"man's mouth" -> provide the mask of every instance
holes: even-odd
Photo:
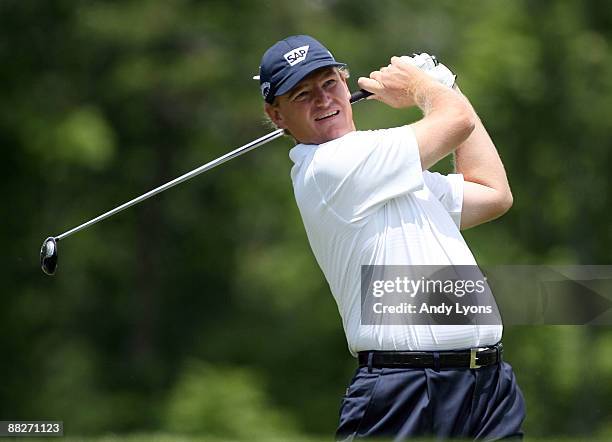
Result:
[[[334,110],[336,111],[332,111],[320,116],[315,118],[315,121],[321,121],[335,116],[339,114],[339,110]]]

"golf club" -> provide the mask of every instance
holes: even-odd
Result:
[[[278,129],[266,135],[252,141],[214,160],[203,165],[172,180],[103,214],[65,232],[59,235],[49,237],[43,242],[40,252],[40,261],[43,272],[48,275],[54,275],[56,271],[58,262],[58,242],[77,232],[95,224],[151,197],[194,177],[219,165],[267,143],[283,135],[284,129]],[[350,103],[355,103],[372,94],[363,90],[359,90],[351,95]]]

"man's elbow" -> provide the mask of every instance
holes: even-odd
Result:
[[[461,142],[468,138],[475,129],[477,121],[477,116],[467,103],[458,103],[453,112],[453,124],[457,138],[461,140]]]
[[[497,200],[496,209],[496,217],[500,217],[509,211],[513,204],[513,196],[511,191],[508,189],[505,191],[499,191],[500,194]]]
[[[471,188],[471,196],[469,199],[469,204],[464,204],[461,217],[461,230],[468,229],[496,219],[507,213],[513,204],[513,198],[512,193],[508,190],[501,191],[480,185]]]

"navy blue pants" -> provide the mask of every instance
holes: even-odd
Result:
[[[339,425],[335,437],[339,441],[371,437],[387,438],[394,441],[402,441],[415,437],[431,437],[439,439],[462,438],[489,441],[504,439],[522,439],[521,424],[525,417],[525,403],[511,367],[508,363],[501,363],[476,369],[467,368],[434,370],[430,369],[374,368],[362,367],[357,369],[341,405]]]

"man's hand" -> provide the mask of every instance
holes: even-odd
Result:
[[[373,93],[371,97],[395,108],[403,108],[412,106],[416,104],[424,113],[424,118],[412,124],[411,127],[416,138],[423,169],[427,169],[451,152],[468,137],[474,128],[476,117],[468,102],[460,94],[436,81],[424,71],[414,66],[411,61],[397,57],[392,57],[389,65],[371,73],[369,78],[362,77],[358,80],[359,86]]]
[[[371,99],[376,99],[394,108],[407,108],[418,104],[415,94],[420,88],[418,83],[429,82],[433,80],[422,70],[414,66],[413,63],[407,60],[408,57],[397,57],[393,56],[389,65],[371,73],[369,78],[363,77],[359,78],[358,83],[360,87],[373,93]]]
[[[437,60],[435,56],[430,55],[426,53],[419,54],[415,54],[411,57],[401,57],[415,66],[423,70],[431,77],[438,82],[448,87],[453,87],[456,80],[456,75],[448,68]]]
[[[390,65],[382,68],[378,71],[372,72],[369,79],[363,78],[366,84],[370,86],[376,88],[377,84],[367,82],[372,79],[384,87],[388,85],[382,82],[391,80],[380,75],[381,73],[392,74],[399,72],[391,68],[399,67],[400,71],[402,67],[409,65],[417,68],[426,73],[430,78],[443,85],[451,88],[455,85],[456,76],[444,65],[438,62],[435,57],[425,53],[409,56],[393,57]],[[397,97],[397,92],[389,91],[391,95],[396,94],[392,99],[373,96],[372,99],[377,99],[395,108],[403,108],[418,104],[413,101],[402,99],[401,94]],[[400,81],[408,79],[396,75],[395,80]],[[393,60],[399,58],[399,62],[394,65]],[[389,82],[387,89],[391,89],[393,84]],[[404,74],[411,75],[404,68]],[[364,89],[368,89],[368,86],[363,86]],[[380,95],[372,91],[376,95]]]

